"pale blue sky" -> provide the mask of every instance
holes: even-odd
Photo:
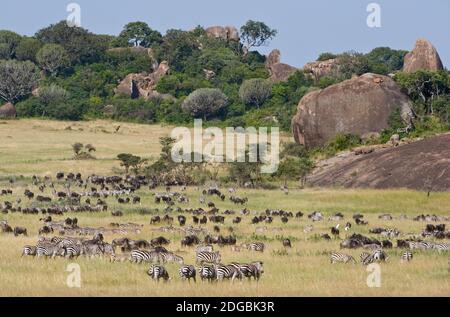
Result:
[[[450,68],[450,0],[313,0],[309,1],[289,0],[225,0],[221,1],[209,0],[131,0],[125,1],[107,0],[42,0],[36,1],[15,0],[1,2],[0,29],[8,29],[27,35],[33,34],[39,29],[67,17],[66,6],[72,2],[78,3],[82,10],[81,20],[82,26],[96,33],[118,34],[126,22],[141,20],[163,33],[169,28],[190,29],[197,25],[207,26],[216,25],[234,25],[239,27],[249,19],[260,20],[279,31],[277,38],[271,42],[269,47],[261,49],[264,53],[273,48],[280,48],[284,62],[300,67],[309,61],[315,60],[320,53],[325,51],[340,52],[351,50],[366,52],[377,46],[387,46],[409,50],[413,48],[416,38],[423,37],[428,39],[436,46],[446,68]],[[381,5],[381,28],[377,29],[367,27],[366,22],[367,15],[366,8],[371,1]]]

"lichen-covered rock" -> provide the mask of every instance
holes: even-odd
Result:
[[[362,136],[368,133],[379,132],[388,127],[388,120],[393,111],[399,108],[406,125],[412,125],[412,120],[414,116],[409,99],[390,77],[368,73],[358,77],[330,86],[325,89],[314,91],[304,96],[299,103],[297,112],[292,121],[292,125],[295,141],[309,148],[323,145],[338,134],[352,134]]]
[[[419,39],[416,41],[415,48],[406,55],[405,54],[403,71],[409,73],[413,73],[419,70],[424,70],[437,71],[443,69],[443,65],[439,55],[432,43],[425,39]]]

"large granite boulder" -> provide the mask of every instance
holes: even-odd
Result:
[[[312,78],[316,81],[320,80],[320,78],[333,75],[334,73],[338,71],[338,60],[336,59],[328,59],[330,60],[311,62],[306,64],[303,68],[304,72],[311,75]]]
[[[8,119],[11,118],[15,118],[17,114],[15,106],[11,103],[7,103],[2,106],[0,106],[0,118],[4,118]]]
[[[281,63],[281,52],[277,49],[275,49],[267,56],[266,61],[266,69],[268,70],[270,77],[268,78],[274,82],[286,81],[293,73],[295,73],[298,69],[294,67],[287,64]]]
[[[428,40],[424,39],[419,39],[416,41],[415,48],[406,55],[405,54],[403,71],[407,73],[413,73],[419,70],[424,70],[437,71],[443,69],[443,65],[439,55],[437,51],[433,45]]]
[[[132,73],[127,75],[120,83],[116,88],[115,91],[116,94],[124,94],[132,98],[136,98],[141,97],[148,99],[155,97],[166,97],[158,93],[155,89],[158,82],[163,77],[168,73],[170,69],[168,63],[164,61],[165,62],[160,63],[154,72],[148,74],[144,72],[142,73]]]
[[[297,112],[292,121],[292,125],[295,141],[309,148],[323,145],[338,134],[353,134],[362,136],[368,133],[379,132],[388,127],[388,121],[391,114],[394,110],[399,109],[406,125],[412,125],[412,120],[414,116],[409,99],[390,77],[368,73],[358,77],[330,86],[325,89],[314,91],[304,96],[299,103]]]
[[[207,35],[213,37],[228,41],[234,41],[239,42],[240,40],[239,32],[237,28],[232,26],[213,26],[205,29]]]

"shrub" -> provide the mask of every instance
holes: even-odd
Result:
[[[228,99],[219,89],[207,88],[202,88],[197,90],[192,93],[186,98],[182,104],[182,108],[185,112],[190,113],[194,118],[203,117],[204,120],[212,115],[216,114],[222,109],[226,107],[228,103]]]
[[[241,86],[239,91],[239,95],[241,99],[244,103],[249,105],[253,105],[259,108],[271,95],[272,84],[268,81],[263,79],[251,79],[243,82]]]

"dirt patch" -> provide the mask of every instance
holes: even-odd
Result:
[[[308,180],[311,185],[324,187],[339,186],[350,188],[373,188],[377,189],[404,188],[419,190],[445,191],[450,190],[450,133],[395,147],[387,148],[377,148],[371,153],[356,156],[353,152],[347,152],[329,160],[320,163]]]

